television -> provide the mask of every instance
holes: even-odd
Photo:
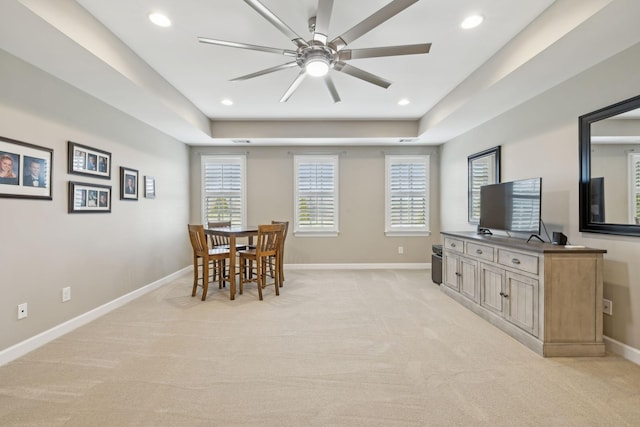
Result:
[[[480,216],[479,225],[480,229],[499,230],[526,233],[537,235],[540,233],[541,199],[541,183],[542,179],[539,177],[482,186],[480,190]]]

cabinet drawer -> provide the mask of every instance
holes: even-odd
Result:
[[[448,237],[444,237],[444,249],[446,249],[461,253],[465,252],[464,251],[464,241],[462,240],[452,238]]]
[[[489,261],[494,261],[494,248],[489,246],[482,245],[470,242],[467,242],[466,251],[467,254],[472,256],[478,258]]]
[[[538,274],[538,257],[534,256],[506,250],[498,248],[498,263],[502,265],[514,268],[523,271],[535,274]]]

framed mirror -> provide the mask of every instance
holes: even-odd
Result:
[[[580,171],[579,196],[579,230],[586,232],[640,236],[640,95],[579,117]]]
[[[480,217],[480,187],[485,185],[499,183],[500,181],[500,145],[472,155],[468,157],[468,221],[472,224],[478,224]]]

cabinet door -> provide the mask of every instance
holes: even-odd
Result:
[[[510,272],[506,272],[506,285],[504,289],[505,310],[504,315],[507,320],[524,330],[538,337],[538,280]]]
[[[461,275],[459,277],[460,289],[460,293],[473,301],[477,303],[479,300],[479,290],[477,276],[477,261],[464,257],[460,257],[459,270]]]
[[[458,264],[459,256],[451,253],[449,251],[445,251],[443,255],[443,271],[444,275],[443,280],[443,284],[454,290],[459,291],[458,270]]]
[[[503,302],[504,304],[503,292],[505,280],[505,270],[482,263],[480,263],[479,271],[480,303],[481,306],[500,315],[503,315]]]

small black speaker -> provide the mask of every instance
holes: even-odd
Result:
[[[567,243],[567,236],[560,232],[553,232],[552,239],[552,244],[557,245],[566,245]]]

